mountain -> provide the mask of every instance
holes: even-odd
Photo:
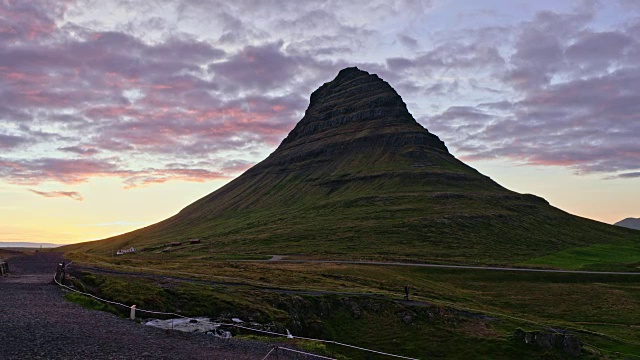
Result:
[[[512,192],[455,158],[440,139],[416,122],[395,90],[376,75],[354,68],[346,68],[332,81],[325,84],[312,93],[306,114],[271,155],[223,187],[188,206],[174,216],[151,226],[108,239],[71,246],[63,249],[106,253],[113,247],[123,248],[132,246],[155,252],[170,242],[196,237],[203,239],[202,250],[235,253],[288,254],[309,254],[324,257],[358,257],[476,263],[512,263],[570,248],[597,243],[609,243],[637,238],[632,231],[571,215],[553,207],[540,197]]]
[[[614,224],[615,225],[619,226],[633,229],[640,230],[640,218],[626,218]]]
[[[0,241],[0,248],[41,248],[39,247],[46,248],[52,248],[57,247],[62,245],[59,244],[46,243],[24,242],[4,242]]]

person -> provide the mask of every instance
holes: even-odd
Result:
[[[408,301],[409,299],[409,285],[407,285],[409,284],[405,285],[404,290],[405,290],[405,294],[404,299]]]

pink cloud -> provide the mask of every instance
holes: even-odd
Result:
[[[46,192],[29,189],[29,191],[35,194],[45,197],[49,198],[66,197],[70,198],[77,201],[83,201],[84,199],[82,195],[80,193],[76,192],[60,191],[56,191]]]
[[[64,159],[0,160],[10,164],[0,170],[3,178],[15,183],[58,181],[65,183],[83,182],[93,177],[114,176],[136,185],[175,180],[215,179],[244,168],[218,164],[203,166],[194,164],[226,156],[230,152],[247,152],[277,145],[303,114],[310,91],[332,77],[344,63],[339,54],[354,53],[355,43],[340,42],[346,35],[363,34],[366,29],[345,28],[333,14],[323,11],[280,22],[282,26],[308,30],[309,24],[343,30],[338,38],[316,36],[296,44],[257,36],[250,45],[238,44],[228,53],[209,42],[183,34],[169,35],[151,43],[129,30],[99,31],[67,22],[61,29],[57,26],[70,2],[58,0],[26,1],[8,0],[0,3],[0,76],[2,91],[0,111],[1,121],[11,126],[0,137],[0,147],[23,159],[37,156],[27,151],[35,144],[43,145]],[[543,12],[526,22],[508,28],[478,29],[469,35],[439,38],[433,48],[414,52],[414,57],[391,57],[384,63],[366,65],[398,89],[459,100],[462,89],[485,89],[493,105],[462,103],[426,120],[430,128],[460,150],[466,158],[507,158],[529,163],[572,167],[580,171],[638,171],[638,105],[640,101],[637,61],[640,57],[637,24],[601,33],[587,27],[589,13],[563,14]],[[418,78],[434,80],[436,74],[463,78],[476,73],[488,72],[496,83],[485,87],[463,80],[424,85]],[[232,39],[232,31],[246,30],[250,24],[230,21],[220,41]],[[403,34],[394,39],[411,48],[420,42]],[[168,164],[188,157],[195,163],[179,168]],[[134,166],[137,162],[160,170],[145,171]],[[56,137],[36,129],[56,129]]]
[[[204,182],[212,180],[229,180],[231,176],[218,172],[201,169],[170,168],[168,169],[148,169],[128,178],[124,181],[125,189],[129,189],[172,181]]]
[[[0,174],[5,181],[16,184],[33,185],[38,184],[44,181],[52,180],[67,184],[73,184],[85,182],[91,177],[99,176],[110,176],[123,173],[118,166],[110,162],[102,160],[78,159],[64,159],[42,158],[34,160],[0,160]]]
[[[0,17],[2,17],[4,22],[0,28],[0,39],[4,38],[11,41],[27,40],[32,41],[49,36],[57,30],[55,19],[61,16],[65,12],[68,5],[71,1],[61,0],[42,0],[37,3],[17,0],[6,0],[0,3]]]

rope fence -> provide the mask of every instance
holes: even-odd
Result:
[[[253,331],[278,336],[284,337],[318,342],[337,345],[351,348],[364,351],[387,356],[404,359],[414,360],[418,360],[418,359],[392,354],[374,350],[356,346],[335,341],[318,339],[296,336],[289,334],[284,334],[263,330],[256,329],[235,324],[224,324],[224,323],[220,325],[230,326]]]
[[[71,264],[71,263],[65,265],[59,266],[57,271],[53,278],[54,282],[58,285],[70,291],[81,294],[102,302],[130,309],[130,318],[135,320],[135,313],[140,312],[149,314],[173,316],[186,319],[191,319],[189,317],[174,313],[154,311],[137,308],[135,304],[131,306],[117,302],[104,299],[88,293],[80,291],[74,288],[67,286],[62,283],[65,277],[65,268]],[[360,347],[348,344],[330,340],[326,340],[296,336],[289,333],[284,334],[263,330],[253,328],[231,323],[219,323],[220,326],[234,327],[251,331],[268,334],[276,336],[285,337],[289,339],[298,339],[336,345],[350,348],[372,353],[396,358],[412,360],[420,360],[415,358],[407,357]],[[318,355],[304,352],[297,350],[276,346],[262,359],[267,359],[271,352],[278,349],[297,353],[324,359],[334,359]]]
[[[174,313],[160,312],[141,309],[137,308],[135,305],[131,306],[124,304],[100,298],[94,295],[80,291],[71,287],[67,286],[63,284],[58,281],[57,276],[54,276],[53,280],[57,284],[62,287],[66,289],[92,298],[96,300],[130,309],[134,308],[136,312],[140,312],[145,313],[161,315],[170,315],[182,318],[190,318],[188,317]]]
[[[266,360],[269,356],[274,350],[277,350],[277,347],[273,347],[262,359],[262,360]]]

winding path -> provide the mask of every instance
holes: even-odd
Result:
[[[294,259],[284,259],[282,255],[274,255],[270,260],[227,260],[230,261],[262,262],[279,262],[302,263],[324,263],[347,264],[365,265],[388,266],[398,266],[421,267],[439,268],[460,269],[485,270],[502,271],[532,272],[549,273],[589,274],[594,275],[640,275],[640,272],[624,272],[602,271],[572,270],[543,269],[529,268],[498,267],[488,266],[454,265],[423,263],[389,262],[363,261],[335,260],[316,260]]]
[[[62,253],[36,253],[35,255],[17,257],[9,260],[10,276],[0,277],[0,359],[147,359],[262,359],[274,346],[264,343],[234,339],[222,340],[205,334],[189,334],[176,331],[166,331],[141,325],[105,312],[89,310],[63,299],[62,289],[50,283],[57,264],[62,261]],[[279,359],[293,359],[286,353],[279,353]]]

